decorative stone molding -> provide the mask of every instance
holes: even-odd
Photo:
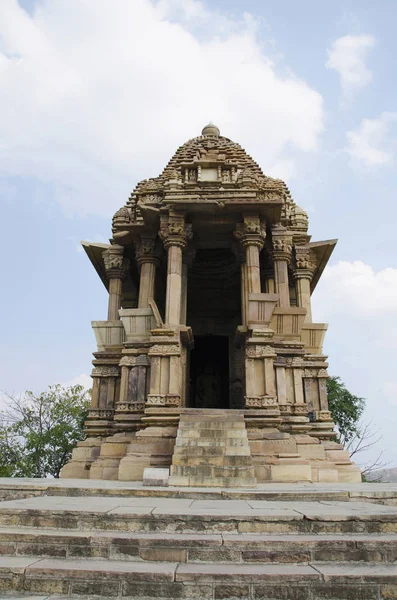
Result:
[[[308,412],[308,406],[305,404],[294,404],[296,405],[292,405],[292,410],[294,415],[307,414]]]
[[[265,357],[270,358],[274,358],[277,356],[274,350],[274,348],[268,345],[261,345],[258,344],[254,345],[250,345],[246,347],[246,358],[263,358]]]
[[[150,349],[148,354],[151,355],[166,356],[173,355],[177,355],[179,356],[181,352],[180,349],[179,345],[154,344]]]
[[[132,367],[136,365],[136,357],[134,356],[123,356],[119,363],[120,368],[121,367]]]
[[[136,412],[143,413],[145,408],[145,404],[143,403],[132,402],[128,402],[126,403],[119,403],[117,406],[116,411],[117,413],[121,412],[125,412],[129,413],[132,412]]]
[[[107,410],[89,409],[89,417],[92,418],[105,418],[110,419],[114,416],[114,411],[112,410]]]
[[[113,245],[106,249],[102,254],[103,259],[107,277],[110,279],[124,279],[128,273],[129,263],[129,259],[123,257],[124,247],[117,245]]]
[[[292,405],[290,404],[279,404],[279,408],[282,415],[287,415],[292,414]]]
[[[136,357],[136,365],[139,366],[144,366],[149,367],[150,365],[150,360],[147,354],[141,354]]]
[[[179,407],[181,404],[181,399],[179,395],[173,395],[169,394],[165,395],[161,395],[149,394],[147,398],[146,406],[171,406],[169,407],[175,406]]]
[[[120,371],[118,367],[116,366],[96,366],[92,371],[91,376],[94,377],[117,377],[120,375]]]
[[[332,421],[332,415],[330,411],[326,410],[321,410],[319,411],[313,411],[313,416],[315,421],[326,422]]]
[[[245,396],[245,404],[246,408],[265,408],[269,407],[273,408],[278,407],[277,397],[269,396],[253,396],[249,397]]]

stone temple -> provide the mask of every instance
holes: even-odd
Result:
[[[201,135],[186,142],[176,152],[160,176],[140,182],[125,205],[113,216],[111,244],[83,243],[84,249],[109,293],[107,320],[92,322],[97,342],[93,373],[92,404],[86,424],[86,440],[78,444],[69,463],[62,469],[62,477],[141,481],[145,467],[170,468],[169,485],[253,487],[259,482],[361,482],[360,470],[351,462],[348,453],[336,441],[326,393],[327,363],[321,349],[328,325],[312,321],[311,297],[337,240],[313,242],[308,232],[308,215],[295,203],[284,181],[268,177],[240,145],[223,136],[214,124],[205,126]]]

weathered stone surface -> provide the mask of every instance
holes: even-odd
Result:
[[[145,468],[143,475],[143,486],[168,486],[169,474],[169,469],[151,468]]]

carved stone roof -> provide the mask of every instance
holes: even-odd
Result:
[[[243,176],[249,177],[254,180],[258,187],[282,188],[288,191],[284,181],[265,176],[260,167],[248,153],[237,143],[219,134],[219,129],[210,122],[203,130],[202,135],[189,140],[179,147],[162,172],[158,177],[141,181],[134,190],[134,194],[154,192],[159,192],[169,179],[183,180],[185,176],[185,168],[208,164],[234,168],[236,178]]]

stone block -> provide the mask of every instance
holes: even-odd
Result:
[[[345,483],[362,483],[362,478],[360,469],[353,464],[348,465],[344,466],[339,465],[337,466],[338,470],[338,481]]]
[[[169,562],[187,562],[187,550],[182,548],[162,548],[152,547],[150,548],[141,548],[139,551],[139,555],[142,560],[149,561],[162,562],[160,561]]]
[[[311,594],[309,586],[294,586],[290,585],[255,585],[253,597],[254,600],[310,600],[309,599],[317,600],[317,596],[311,596]]]
[[[318,459],[326,459],[326,454],[324,448],[319,444],[298,444],[297,447],[298,452],[305,458],[317,460]]]
[[[362,585],[360,584],[346,585],[348,584],[340,585],[336,583],[329,584],[328,582],[320,585],[316,584],[311,588],[312,593],[311,597],[317,600],[378,600],[379,597],[378,592],[378,586],[369,584]],[[382,596],[380,597],[384,598],[386,597]]]
[[[249,585],[215,585],[214,598],[216,600],[245,600],[249,598],[250,590]]]
[[[271,477],[271,481],[311,481],[311,468],[310,464],[281,464],[277,465],[270,465]]]
[[[169,473],[169,469],[153,468],[145,468],[143,474],[143,486],[168,486]]]
[[[319,467],[312,467],[312,480],[316,482],[323,483],[337,483],[339,480],[338,470],[336,468],[326,467],[323,468]]]

